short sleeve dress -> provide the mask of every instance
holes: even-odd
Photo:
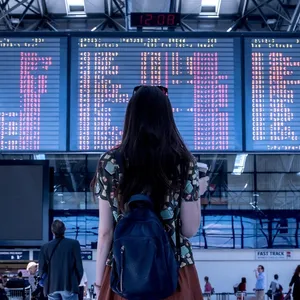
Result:
[[[109,201],[114,221],[116,223],[119,217],[118,200],[117,190],[122,174],[119,166],[116,161],[115,150],[112,150],[103,154],[99,161],[97,173],[97,179],[95,189],[95,194],[100,201]],[[188,239],[181,235],[180,240],[181,252],[181,256],[179,278],[179,287],[177,292],[166,300],[201,300],[203,299],[196,269],[194,264],[194,260],[192,251],[192,247]],[[165,201],[163,210],[161,211],[161,215],[165,229],[172,240],[176,243],[175,220],[175,213],[178,203],[179,191],[169,191]],[[197,201],[199,198],[199,177],[196,162],[194,161],[190,163],[188,174],[188,178],[185,189],[183,193],[183,201]],[[110,269],[112,262],[112,252],[110,252],[107,261],[107,266],[104,273],[101,291],[101,300],[121,300],[124,299],[113,293],[110,288]]]

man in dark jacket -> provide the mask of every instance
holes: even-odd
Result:
[[[65,227],[64,223],[56,219],[51,226],[51,230],[55,237],[55,239],[44,245],[41,249],[39,259],[39,275],[44,278],[44,294],[47,295],[49,300],[77,300],[78,298],[79,285],[83,274],[83,269],[81,255],[80,245],[78,241],[70,239],[64,237],[65,231]]]

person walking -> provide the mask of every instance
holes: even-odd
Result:
[[[294,275],[293,275],[289,285],[289,290],[291,291],[292,289],[292,295],[294,300],[296,300],[300,299],[300,266],[299,264],[295,270]]]

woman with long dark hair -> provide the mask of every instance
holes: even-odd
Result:
[[[293,289],[292,296],[293,294],[293,299],[297,299],[296,300],[300,299],[300,265],[298,265],[296,269],[289,285],[289,288],[291,291],[293,287]]]
[[[112,241],[114,228],[120,216],[126,211],[129,198],[135,194],[149,194],[153,202],[154,210],[161,218],[165,229],[171,240],[175,241],[176,231],[180,230],[180,245],[181,253],[180,257],[179,288],[168,300],[202,300],[202,295],[193,257],[192,248],[188,238],[196,234],[200,225],[200,195],[206,191],[207,187],[208,177],[199,179],[198,171],[195,159],[187,149],[176,127],[170,102],[167,93],[167,89],[163,87],[142,86],[134,88],[134,93],[128,104],[127,108],[121,145],[106,153],[100,158],[97,170],[91,185],[95,195],[99,200],[99,229],[97,255],[95,287],[99,300],[119,300],[124,299],[112,292],[109,281],[112,261]],[[182,200],[180,212],[181,225],[179,230],[175,221],[175,211],[177,207],[179,194]],[[122,167],[118,163],[117,155],[122,159]]]

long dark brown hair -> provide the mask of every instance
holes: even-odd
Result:
[[[295,270],[294,275],[299,276],[300,272],[300,265],[298,265]]]
[[[182,178],[186,181],[187,177],[189,164],[193,161],[193,157],[186,147],[175,124],[172,107],[168,97],[158,87],[147,86],[143,86],[133,95],[128,104],[126,112],[123,135],[121,145],[116,148],[123,160],[124,171],[122,179],[119,185],[120,201],[120,209],[124,212],[124,205],[132,195],[143,192],[150,195],[154,203],[155,210],[161,210],[165,201],[165,197],[169,189],[178,189],[180,183]]]

